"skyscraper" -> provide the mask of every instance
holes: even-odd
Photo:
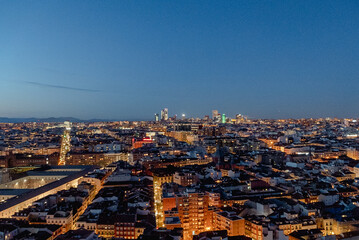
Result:
[[[236,124],[238,124],[242,122],[243,122],[244,119],[243,115],[239,114],[236,114]]]
[[[182,114],[182,120],[185,120],[186,119],[186,115],[184,114]]]
[[[168,119],[168,108],[165,108],[161,110],[161,120],[163,121],[167,121]]]
[[[155,115],[155,121],[158,122],[159,120],[159,114],[157,112]]]
[[[216,120],[216,119],[218,116],[218,110],[212,110],[212,119],[215,120]]]
[[[226,115],[224,114],[222,114],[222,123],[226,123]]]

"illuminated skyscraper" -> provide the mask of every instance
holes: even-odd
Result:
[[[226,123],[226,115],[224,114],[222,114],[222,123]]]
[[[244,121],[244,119],[243,115],[239,114],[237,114],[236,117],[236,124],[238,124]]]
[[[163,121],[167,121],[168,119],[168,108],[165,108],[161,110],[161,120]]]
[[[157,112],[155,115],[155,121],[158,122],[159,120],[159,114]]]
[[[212,110],[212,119],[215,120],[216,120],[216,119],[218,116],[218,110]]]

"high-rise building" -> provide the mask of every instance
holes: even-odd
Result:
[[[203,192],[199,192],[194,189],[187,188],[185,192],[180,193],[176,194],[176,206],[178,210],[178,214],[182,224],[184,240],[188,240],[192,239],[192,235],[198,234],[199,233],[205,231],[206,228],[205,221],[208,217],[208,201]]]
[[[242,123],[244,120],[244,116],[240,114],[236,114],[236,118],[235,121],[236,119],[236,124]]]
[[[212,119],[215,120],[216,120],[216,119],[218,116],[218,110],[212,110]]]
[[[159,114],[157,112],[155,115],[155,121],[158,122],[159,120]]]
[[[222,114],[222,123],[226,123],[226,115],[224,114]]]
[[[161,110],[161,120],[163,121],[167,121],[168,119],[168,108],[165,108]]]

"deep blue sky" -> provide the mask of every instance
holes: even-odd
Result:
[[[82,118],[151,119],[161,108],[168,107],[170,115],[185,113],[191,116],[202,116],[216,109],[230,116],[239,113],[253,117],[270,118],[348,116],[359,117],[359,1],[239,1],[196,1],[192,0],[186,1],[117,1],[16,1],[0,1],[0,116],[17,117],[29,117],[70,116]]]

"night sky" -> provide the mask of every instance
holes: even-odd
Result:
[[[0,117],[51,117],[70,116],[84,119],[99,118],[126,120],[149,120],[164,107],[169,108],[169,115],[186,113],[187,116],[200,117],[211,114],[211,110],[216,109],[230,117],[239,112],[253,118],[330,117],[359,117],[359,1],[239,1],[193,1],[136,1],[72,1],[10,1],[0,1]]]

